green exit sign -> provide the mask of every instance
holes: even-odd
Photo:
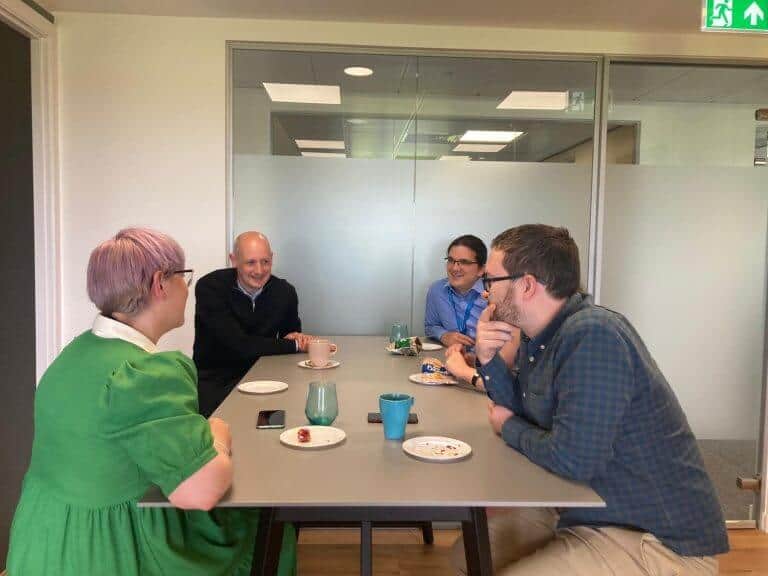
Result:
[[[768,33],[768,0],[704,0],[702,31],[724,31]]]

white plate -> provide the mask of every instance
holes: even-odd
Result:
[[[249,382],[245,382],[238,384],[237,388],[242,392],[248,394],[268,394],[282,391],[288,388],[288,384],[280,381],[251,381]]]
[[[346,433],[342,430],[334,427],[309,425],[293,428],[282,432],[280,436],[280,441],[284,444],[293,448],[310,449],[315,449],[329,447],[339,444],[346,438]],[[310,430],[310,442],[298,442],[298,431],[302,428]]]
[[[422,341],[422,349],[425,351],[434,351],[442,349],[444,347],[440,344],[423,340]]]
[[[437,381],[430,381],[430,379],[424,377],[434,376],[434,374],[426,373],[416,373],[409,376],[410,381],[418,384],[434,386],[445,385],[453,385],[458,384],[457,380],[450,376],[446,376],[442,379]]]
[[[446,437],[436,436],[423,436],[409,439],[402,443],[402,447],[405,452],[416,459],[432,462],[451,462],[463,459],[469,456],[472,450],[470,445],[462,441]]]
[[[337,367],[340,365],[340,362],[335,360],[330,360],[326,366],[322,367],[318,367],[311,365],[309,359],[298,362],[299,367],[310,369],[317,370],[329,369]]]

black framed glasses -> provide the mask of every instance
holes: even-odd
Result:
[[[179,274],[183,275],[186,283],[187,287],[190,287],[192,283],[194,275],[194,269],[184,269],[182,270],[177,270],[172,272],[173,275]]]
[[[490,291],[491,285],[495,282],[507,280],[513,281],[523,277],[527,273],[522,273],[513,275],[505,276],[501,276],[489,277],[486,273],[482,278],[483,286],[485,291]]]
[[[469,260],[465,259],[454,259],[450,257],[443,258],[449,267],[457,263],[461,268],[472,266],[470,265],[478,264],[478,261]]]

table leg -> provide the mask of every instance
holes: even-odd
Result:
[[[487,520],[485,508],[469,508],[470,520],[462,522],[462,527],[468,576],[493,576],[492,563],[488,533]]]
[[[262,508],[260,512],[258,532],[256,539],[251,572],[251,576],[272,576],[277,574],[279,559],[283,536],[284,524],[275,520],[276,512],[275,508]]]
[[[428,521],[419,523],[421,528],[423,540],[424,544],[431,545],[434,543],[434,538],[432,522]]]
[[[372,576],[372,525],[371,521],[361,521],[360,564],[360,572],[361,576]]]

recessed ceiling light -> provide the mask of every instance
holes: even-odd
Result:
[[[294,84],[282,83],[274,83],[264,82],[263,84],[270,98],[274,102],[284,102],[318,104],[341,104],[340,90],[340,86],[334,85]]]
[[[345,142],[342,140],[319,140],[297,139],[295,141],[298,148],[303,149],[320,149],[345,150]]]
[[[358,66],[352,66],[344,69],[345,74],[356,77],[365,77],[373,75],[373,70],[370,68]]]
[[[569,91],[512,91],[507,96],[497,107],[497,109],[518,109],[541,110],[564,110],[568,108],[569,102]]]
[[[439,160],[471,160],[471,156],[467,155],[444,155],[439,158]]]
[[[346,154],[342,153],[328,152],[322,152],[302,151],[301,155],[305,157],[333,158],[346,158]]]
[[[523,134],[523,132],[517,131],[480,130],[468,130],[461,137],[459,142],[491,143],[508,143],[514,140]]]
[[[491,153],[499,152],[501,150],[506,147],[506,144],[472,144],[462,143],[453,148],[453,152],[468,152]]]

